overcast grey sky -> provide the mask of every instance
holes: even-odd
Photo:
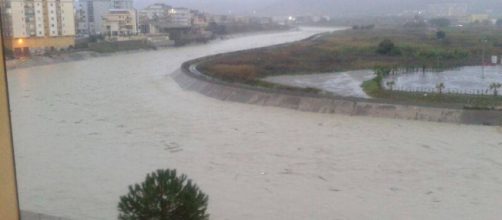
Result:
[[[151,3],[162,2],[176,6],[183,6],[207,11],[217,13],[229,13],[240,14],[245,13],[249,14],[255,11],[259,14],[263,14],[267,15],[274,14],[320,14],[333,15],[345,13],[346,14],[381,14],[397,12],[407,9],[424,9],[428,4],[435,3],[468,3],[469,7],[472,12],[483,12],[488,9],[494,10],[497,13],[502,14],[502,0],[135,0],[136,5],[139,9]]]

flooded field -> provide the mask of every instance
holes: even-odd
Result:
[[[16,156],[22,209],[79,220],[105,220],[116,219],[119,196],[126,193],[128,185],[142,181],[147,173],[162,168],[175,168],[193,178],[210,197],[209,209],[212,219],[246,220],[265,219],[425,219],[498,219],[502,214],[502,156],[502,132],[500,128],[370,118],[300,112],[286,109],[223,102],[180,89],[170,76],[186,60],[210,54],[269,45],[302,39],[327,29],[304,29],[299,31],[239,37],[207,44],[155,51],[131,53],[9,71]]]
[[[391,76],[384,80],[384,85],[389,81],[395,81],[394,89],[399,90],[414,90],[437,91],[436,87],[439,83],[443,83],[445,87],[444,91],[447,92],[474,94],[486,94],[491,93],[490,85],[494,83],[502,83],[502,66],[488,66],[484,67],[480,66],[470,66],[466,67],[439,72],[419,72],[400,74],[395,76]]]

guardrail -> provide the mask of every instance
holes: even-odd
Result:
[[[446,94],[456,95],[475,96],[495,96],[495,92],[493,90],[487,89],[483,90],[479,89],[443,89],[440,93]],[[395,87],[395,85],[392,89],[385,87],[387,86],[383,86],[384,89],[390,91],[406,92],[413,93],[419,93],[436,94],[440,94],[439,90],[434,88],[415,88],[399,87]],[[502,96],[502,94],[498,93],[496,95],[498,96]]]

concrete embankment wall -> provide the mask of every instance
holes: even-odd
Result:
[[[231,83],[215,79],[203,74],[196,70],[196,64],[208,59],[214,58],[215,56],[190,61],[185,63],[179,71],[175,73],[173,77],[181,88],[199,93],[220,100],[258,105],[279,107],[311,112],[344,114],[354,116],[366,116],[425,121],[483,125],[502,125],[502,111],[474,110],[469,110],[458,108],[413,105],[413,104],[394,103],[388,100],[365,99],[327,96],[263,88],[258,88],[247,85]]]
[[[21,214],[21,220],[69,220],[69,219],[53,216],[42,214],[26,211],[22,211]]]

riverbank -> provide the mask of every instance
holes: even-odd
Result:
[[[200,43],[192,43],[177,47],[163,47],[155,49],[152,48],[148,49],[143,47],[139,47],[134,49],[124,50],[111,51],[107,50],[109,52],[99,52],[90,50],[82,49],[75,51],[70,51],[54,53],[46,55],[34,56],[27,58],[15,59],[7,60],[6,62],[8,71],[9,70],[20,68],[26,68],[47,65],[69,62],[80,61],[89,59],[96,58],[129,54],[135,53],[139,53],[147,51],[168,50],[184,47],[188,47],[196,45],[200,45]],[[286,30],[273,30],[257,31],[242,33],[235,33],[226,35],[222,38],[217,38],[208,43],[208,44],[220,41],[257,35],[279,33],[284,32],[297,31],[293,29],[288,29]]]
[[[206,60],[199,65],[199,70],[212,77],[231,82],[257,86],[278,87],[265,82],[264,78],[282,75],[327,73],[371,69],[386,75],[410,71],[439,71],[460,66],[480,64],[483,60],[488,63],[487,54],[502,54],[501,40],[502,34],[490,28],[446,28],[441,30],[402,28],[392,29],[344,30],[293,43],[280,47],[264,48],[225,55]],[[369,80],[363,84],[365,93],[374,98],[386,99],[394,101],[431,105],[443,104],[464,107],[470,109],[500,109],[502,105],[502,98],[477,96],[460,97],[460,95],[446,95],[439,96],[433,93],[429,94],[410,94],[386,90],[374,80]]]
[[[59,217],[42,214],[28,211],[21,211],[21,220],[70,220],[70,219]]]

